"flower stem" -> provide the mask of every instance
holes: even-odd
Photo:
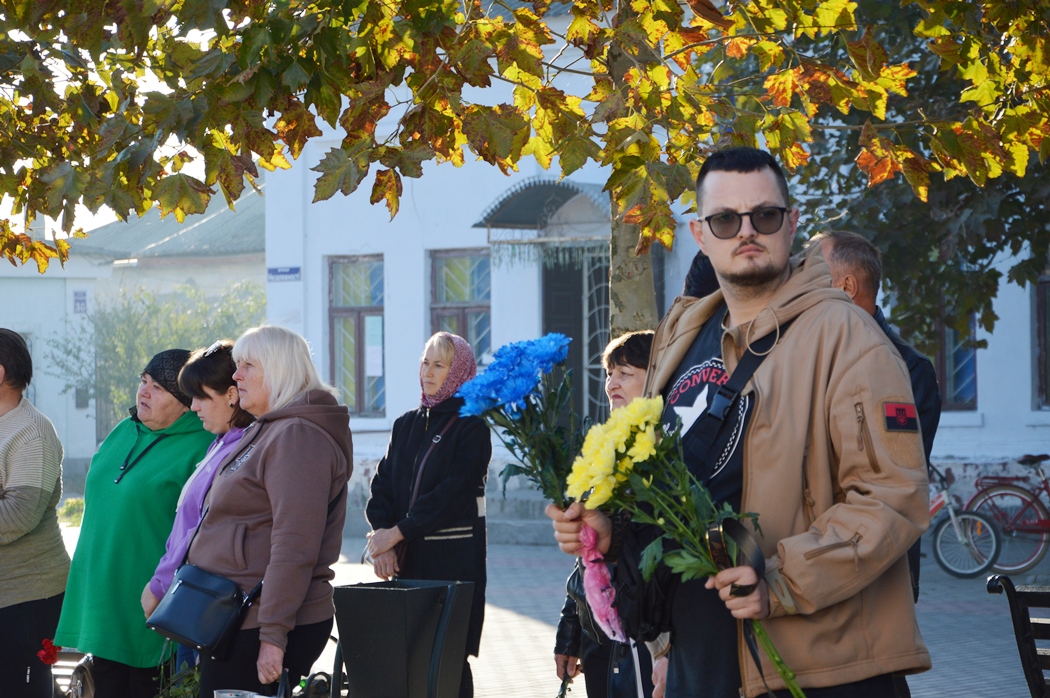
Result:
[[[561,683],[559,691],[556,698],[566,698],[567,694],[570,690],[569,688],[570,676],[567,670]]]
[[[749,619],[750,623],[756,639],[772,662],[781,678],[794,698],[805,698],[805,694],[797,683],[795,675],[786,664],[777,650],[761,622],[755,619]]]

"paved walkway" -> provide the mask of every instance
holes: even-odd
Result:
[[[490,546],[488,565],[489,578],[486,617],[480,656],[472,661],[478,698],[553,698],[558,688],[552,656],[555,627],[564,594],[564,581],[571,568],[571,560],[552,546]],[[960,580],[945,574],[929,554],[924,558],[920,600],[917,606],[921,631],[933,658],[933,670],[909,679],[914,698],[940,698],[944,696],[1019,697],[1028,695],[1013,637],[1006,598],[987,594],[984,579]],[[376,581],[369,568],[344,561],[338,568],[337,583]],[[1050,559],[1029,578],[1050,585]],[[345,539],[343,552],[362,550],[365,540]],[[317,668],[331,672],[331,653],[319,661]],[[572,693],[583,698],[583,686]]]
[[[552,655],[555,628],[564,594],[564,581],[572,567],[570,558],[559,552],[552,542],[551,546],[497,545],[489,547],[487,609],[480,656],[472,661],[477,698],[552,698],[558,690]],[[1006,598],[987,594],[984,579],[960,580],[947,575],[936,564],[930,552],[923,560],[921,600],[917,606],[921,631],[933,659],[933,670],[909,679],[914,698],[939,698],[946,696],[1021,698],[1028,695],[1012,632]],[[336,568],[336,584],[350,584],[376,581],[370,567],[356,563],[365,539],[347,539],[343,543],[343,556]],[[1050,584],[1050,558],[1042,565],[1017,583]],[[332,672],[335,645],[330,646],[314,667],[318,671]],[[72,553],[79,529],[63,529],[68,549]],[[572,693],[579,698],[585,697],[582,685]],[[924,540],[924,551],[931,548]]]

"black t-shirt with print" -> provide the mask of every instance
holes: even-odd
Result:
[[[704,589],[705,578],[679,584],[672,603],[672,647],[669,659],[666,698],[737,698],[741,683],[737,645],[737,623],[715,591]],[[662,422],[668,434],[681,419],[684,442],[696,436],[688,431],[706,411],[719,387],[729,380],[721,354],[722,325],[727,310],[724,305],[701,329],[673,376],[664,395],[665,407]],[[738,512],[741,500],[743,464],[743,436],[747,428],[754,396],[747,395],[740,398],[704,462],[691,462],[686,450],[687,465],[695,477],[709,489],[716,503],[729,502]]]
[[[721,354],[722,325],[728,308],[723,305],[702,328],[673,375],[664,394],[665,406],[662,421],[665,432],[670,433],[681,419],[684,447],[696,437],[695,424],[707,411],[719,388],[729,380]],[[693,475],[707,487],[716,503],[729,502],[738,512],[741,500],[743,464],[743,436],[747,429],[754,397],[749,393],[740,397],[703,462],[692,460],[686,447],[686,463]]]

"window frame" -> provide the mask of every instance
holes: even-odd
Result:
[[[468,314],[478,312],[487,313],[489,317],[489,347],[487,352],[479,352],[475,349],[478,361],[482,362],[484,354],[492,352],[491,339],[492,314],[491,305],[491,295],[492,289],[491,276],[492,266],[490,249],[488,247],[430,250],[430,317],[431,335],[439,330],[441,317],[456,317],[457,328],[468,328]],[[483,257],[489,260],[489,300],[485,302],[438,302],[438,275],[437,270],[439,261],[444,258]],[[464,337],[469,341],[470,337]]]
[[[941,387],[942,405],[942,411],[972,412],[977,410],[979,397],[978,390],[978,372],[976,348],[971,348],[973,355],[973,398],[969,401],[952,401],[949,379],[947,374],[948,366],[947,356],[948,350],[947,340],[950,328],[942,321],[937,323],[939,345],[934,361],[938,382]],[[976,332],[976,315],[971,313],[971,338]]]
[[[385,303],[385,262],[382,254],[371,254],[367,255],[337,255],[328,257],[328,284],[329,374],[331,383],[345,393],[345,389],[338,384],[336,368],[336,324],[339,319],[354,319],[355,338],[363,338],[365,334],[365,318],[369,316],[377,316],[383,319],[384,380],[385,384],[385,337],[386,325],[383,305],[355,306],[335,306],[335,281],[334,267],[338,264],[361,262],[378,262],[382,267],[384,291],[383,298]],[[353,407],[347,406],[351,416],[362,418],[386,418],[386,398],[384,394],[383,407],[379,410],[366,411],[361,409],[365,402],[365,343],[356,339],[355,344],[355,390]]]

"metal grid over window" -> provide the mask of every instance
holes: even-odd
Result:
[[[432,264],[431,289],[431,325],[434,331],[447,331],[463,337],[471,344],[478,359],[482,360],[491,353],[491,313],[490,306],[491,284],[491,267],[488,249],[477,250],[435,251],[431,253]]]
[[[329,259],[329,313],[331,380],[341,391],[342,397],[351,414],[358,416],[385,417],[384,324],[383,306],[384,299],[383,260],[381,256],[362,256],[358,257],[333,257]]]
[[[590,418],[597,422],[604,422],[609,416],[608,398],[605,393],[605,372],[601,357],[610,339],[609,276],[609,254],[607,248],[597,251],[590,250],[583,258],[584,305],[584,328],[586,339],[583,386],[584,390],[582,416]]]

